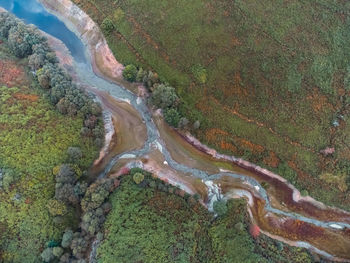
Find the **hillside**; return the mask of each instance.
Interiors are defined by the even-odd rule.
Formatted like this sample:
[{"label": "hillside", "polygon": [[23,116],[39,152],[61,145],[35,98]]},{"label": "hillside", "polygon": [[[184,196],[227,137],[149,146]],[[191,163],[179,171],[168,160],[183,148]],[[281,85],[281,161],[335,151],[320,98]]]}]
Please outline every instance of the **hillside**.
[{"label": "hillside", "polygon": [[160,3],[152,1],[73,0],[101,25],[107,17],[113,22],[114,30],[105,35],[117,59],[125,64],[132,64],[158,72],[160,79],[174,86],[182,101],[181,112],[193,122],[200,120],[200,130],[191,130],[199,139],[221,151],[239,156],[274,170],[286,178],[302,190],[306,190],[313,196],[327,203],[349,208],[350,200],[348,193],[350,161],[349,139],[350,129],[347,119],[349,112],[349,42],[350,38],[349,23],[350,4],[345,1],[255,1],[203,1],[175,1],[167,0]]}]

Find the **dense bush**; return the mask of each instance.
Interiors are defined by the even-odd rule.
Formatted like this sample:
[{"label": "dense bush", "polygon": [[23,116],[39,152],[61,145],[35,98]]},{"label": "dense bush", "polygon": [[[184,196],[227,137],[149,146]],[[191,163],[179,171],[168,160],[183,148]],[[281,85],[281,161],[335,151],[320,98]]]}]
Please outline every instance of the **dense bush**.
[{"label": "dense bush", "polygon": [[159,84],[161,85],[157,85],[153,92],[150,100],[153,105],[159,108],[164,109],[175,107],[176,107],[179,99],[176,93],[174,88],[166,85],[164,84]]},{"label": "dense bush", "polygon": [[227,212],[227,205],[225,200],[218,200],[220,201],[215,201],[213,205],[214,212],[219,216],[222,216],[226,214]]},{"label": "dense bush", "polygon": [[101,25],[101,27],[104,33],[108,35],[109,34],[114,30],[114,28],[113,21],[108,17],[104,19]]},{"label": "dense bush", "polygon": [[123,71],[123,77],[127,80],[131,82],[135,81],[137,76],[138,71],[136,67],[133,65],[127,65]]},{"label": "dense bush", "polygon": [[77,176],[75,172],[70,165],[66,164],[62,164],[59,171],[56,176],[55,197],[58,200],[67,204],[71,204],[76,205],[79,201],[79,197],[74,190],[75,190],[75,184],[77,181]]},{"label": "dense bush", "polygon": [[81,202],[81,206],[84,212],[90,211],[98,208],[102,205],[113,189],[113,180],[109,179],[104,179],[96,182],[89,186]]},{"label": "dense bush", "polygon": [[166,122],[170,125],[174,127],[178,127],[181,116],[178,111],[174,108],[169,108],[171,109],[166,109],[164,112],[164,118]]}]

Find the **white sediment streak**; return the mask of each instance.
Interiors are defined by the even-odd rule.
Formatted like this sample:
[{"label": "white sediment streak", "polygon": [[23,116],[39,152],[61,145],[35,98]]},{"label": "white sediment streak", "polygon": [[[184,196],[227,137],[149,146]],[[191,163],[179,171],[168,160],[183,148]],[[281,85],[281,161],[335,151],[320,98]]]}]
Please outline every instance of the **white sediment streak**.
[{"label": "white sediment streak", "polygon": [[132,154],[125,154],[119,157],[121,159],[131,159],[136,158],[136,155]]},{"label": "white sediment streak", "polygon": [[98,164],[106,155],[108,152],[108,150],[114,134],[115,134],[115,131],[112,119],[112,116],[110,112],[108,111],[104,111],[103,113],[103,117],[105,133],[105,138],[104,145],[100,152],[99,157],[99,158],[95,160],[94,164]]},{"label": "white sediment streak", "polygon": [[208,209],[209,211],[214,212],[213,205],[216,201],[220,200],[222,196],[221,195],[219,186],[212,181],[210,180],[206,180],[208,181],[204,181],[204,182],[208,189],[208,205],[207,203]]}]

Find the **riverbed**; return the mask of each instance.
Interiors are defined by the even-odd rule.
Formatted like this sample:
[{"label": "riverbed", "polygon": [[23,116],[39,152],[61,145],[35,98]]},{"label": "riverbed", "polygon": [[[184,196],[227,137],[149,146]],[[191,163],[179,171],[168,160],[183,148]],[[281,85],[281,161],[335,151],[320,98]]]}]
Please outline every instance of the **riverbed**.
[{"label": "riverbed", "polygon": [[[115,172],[117,167],[131,163],[141,165],[161,177],[191,193],[199,192],[209,208],[213,200],[220,194],[227,198],[236,197],[240,194],[250,200],[249,208],[253,220],[266,234],[294,245],[306,247],[335,260],[350,259],[350,213],[338,209],[328,207],[308,197],[300,197],[300,193],[283,178],[246,161],[230,156],[221,155],[214,150],[206,148],[189,135],[180,134],[166,125],[157,113],[148,108],[144,99],[134,94],[135,86],[129,86],[130,90],[121,85],[126,83],[120,81],[120,66],[116,67],[118,71],[111,71],[111,67],[106,66],[102,68],[101,64],[121,65],[110,54],[102,35],[80,9],[67,0],[41,0],[56,16],[47,12],[41,4],[34,0],[0,0],[0,5],[26,21],[34,24],[44,31],[60,39],[68,48],[72,56],[72,67],[78,84],[95,94],[105,110],[112,115],[116,130],[115,145],[109,148],[99,167],[94,171],[99,178]],[[261,182],[268,182],[270,186],[267,191],[261,186]],[[220,189],[219,194],[208,195],[208,189],[213,193],[213,189]],[[84,18],[85,27],[78,25],[80,16]],[[94,35],[93,44],[88,41]]]}]

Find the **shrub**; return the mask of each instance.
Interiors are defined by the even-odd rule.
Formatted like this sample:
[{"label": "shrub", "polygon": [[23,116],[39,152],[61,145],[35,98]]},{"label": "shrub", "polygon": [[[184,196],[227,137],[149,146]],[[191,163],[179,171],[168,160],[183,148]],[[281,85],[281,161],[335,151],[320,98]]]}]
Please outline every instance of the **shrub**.
[{"label": "shrub", "polygon": [[193,127],[195,130],[200,128],[200,121],[198,120],[194,122]]},{"label": "shrub", "polygon": [[133,179],[136,184],[140,184],[144,179],[144,175],[141,173],[136,173],[133,175]]},{"label": "shrub", "polygon": [[101,206],[107,197],[109,196],[111,189],[113,189],[113,180],[111,179],[105,179],[98,181],[90,186],[87,190],[81,202],[81,206],[84,212],[86,212],[97,208]]},{"label": "shrub", "polygon": [[129,81],[132,82],[133,82],[137,79],[136,78],[138,71],[136,67],[137,66],[135,66],[131,64],[129,65],[128,65],[124,68],[123,73],[122,72],[124,78]]},{"label": "shrub", "polygon": [[222,200],[218,200],[220,201],[215,201],[213,205],[214,212],[220,217],[226,214],[228,209],[227,206],[227,205],[226,201]]},{"label": "shrub", "polygon": [[194,75],[197,81],[202,84],[205,84],[207,80],[207,72],[205,68],[201,65],[196,65],[192,67],[192,72]]},{"label": "shrub", "polygon": [[179,123],[181,117],[179,113],[176,109],[172,108],[171,109],[167,109],[164,113],[164,117],[166,122],[170,125],[174,127],[178,127]]},{"label": "shrub", "polygon": [[53,216],[61,216],[66,214],[67,213],[67,209],[66,205],[62,202],[59,201],[55,199],[51,199],[53,200],[50,200],[47,206],[48,209],[50,214]]},{"label": "shrub", "polygon": [[101,27],[103,31],[106,35],[108,35],[114,30],[114,26],[113,21],[109,18],[108,17],[104,19],[101,25]]},{"label": "shrub", "polygon": [[61,257],[63,253],[63,249],[60,247],[54,247],[52,251],[52,252],[55,257],[59,258]]}]

